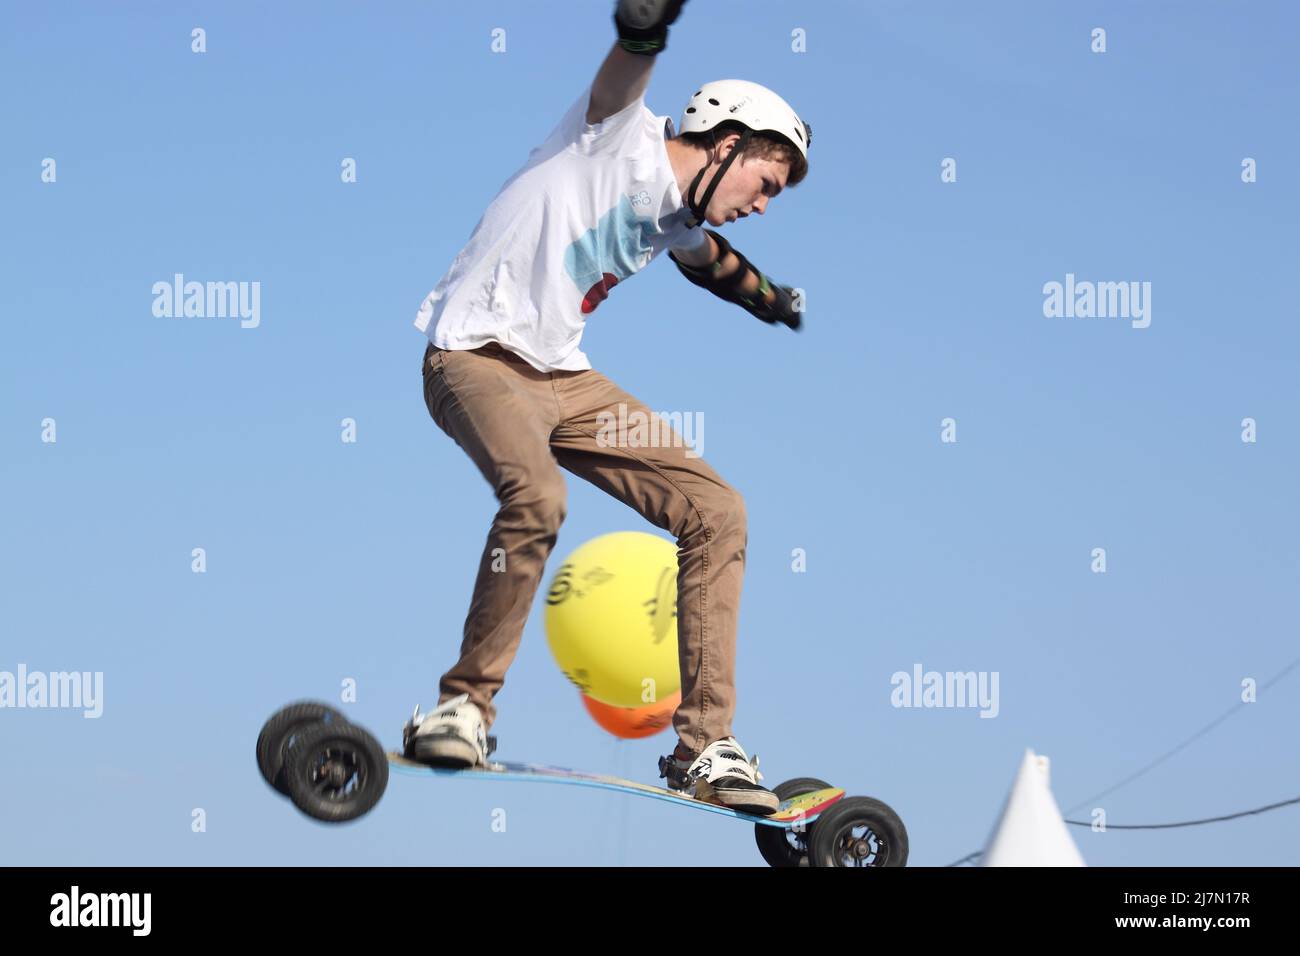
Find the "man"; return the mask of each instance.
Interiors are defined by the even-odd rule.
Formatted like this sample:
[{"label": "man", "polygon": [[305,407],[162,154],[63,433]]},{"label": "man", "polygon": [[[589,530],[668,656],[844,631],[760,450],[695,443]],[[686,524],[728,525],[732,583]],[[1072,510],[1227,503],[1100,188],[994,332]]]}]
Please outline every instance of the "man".
[{"label": "man", "polygon": [[810,129],[778,95],[756,84],[731,79],[704,85],[691,97],[676,139],[669,118],[656,116],[643,104],[651,70],[684,0],[620,0],[614,18],[619,37],[593,82],[490,204],[467,243],[420,308],[415,325],[430,338],[422,363],[426,405],[434,421],[467,453],[493,488],[500,505],[482,554],[458,663],[441,678],[438,709],[409,721],[403,735],[408,754],[429,763],[466,767],[484,764],[491,750],[486,733],[496,716],[492,698],[502,686],[567,507],[563,467],[630,505],[652,523],[675,534],[679,546],[678,631],[682,700],[673,721],[680,742],[659,768],[671,788],[747,812],[770,814],[779,804],[732,733],[736,631],[747,537],[743,498],[674,436],[673,447],[613,447],[598,437],[600,412],[651,410],[592,368],[579,346],[586,319],[616,287],[666,249],[687,279],[771,323],[798,329],[801,317],[790,288],[777,286],[703,222],[716,226],[765,210],[774,196],[806,175]]}]

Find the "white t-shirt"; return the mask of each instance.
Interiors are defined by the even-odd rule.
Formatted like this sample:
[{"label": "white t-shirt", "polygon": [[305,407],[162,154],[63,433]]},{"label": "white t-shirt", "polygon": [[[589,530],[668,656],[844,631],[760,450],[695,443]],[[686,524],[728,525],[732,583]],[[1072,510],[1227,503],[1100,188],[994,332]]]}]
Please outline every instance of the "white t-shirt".
[{"label": "white t-shirt", "polygon": [[579,347],[587,317],[600,305],[614,285],[639,271],[666,249],[696,249],[706,241],[703,229],[685,227],[690,214],[677,185],[664,142],[674,134],[671,117],[653,115],[641,98],[593,126],[585,120],[590,88],[582,93],[541,146],[532,150],[526,165],[503,185],[445,275],[420,306],[415,324],[438,347],[450,350],[475,349],[495,340],[541,371],[590,369],[592,365]]}]

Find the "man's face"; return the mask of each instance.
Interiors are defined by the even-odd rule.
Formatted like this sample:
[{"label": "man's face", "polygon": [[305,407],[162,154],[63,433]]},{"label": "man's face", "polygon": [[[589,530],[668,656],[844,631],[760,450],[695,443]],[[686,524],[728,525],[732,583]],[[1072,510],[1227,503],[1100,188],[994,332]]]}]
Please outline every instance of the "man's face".
[{"label": "man's face", "polygon": [[[764,213],[769,201],[783,189],[789,174],[789,164],[782,161],[770,159],[758,159],[743,151],[728,168],[712,197],[706,210],[705,220],[712,226],[719,226],[754,213]],[[712,177],[733,149],[739,137],[732,133],[722,143],[717,152],[718,159],[711,164],[702,181],[701,189],[706,188]]]}]

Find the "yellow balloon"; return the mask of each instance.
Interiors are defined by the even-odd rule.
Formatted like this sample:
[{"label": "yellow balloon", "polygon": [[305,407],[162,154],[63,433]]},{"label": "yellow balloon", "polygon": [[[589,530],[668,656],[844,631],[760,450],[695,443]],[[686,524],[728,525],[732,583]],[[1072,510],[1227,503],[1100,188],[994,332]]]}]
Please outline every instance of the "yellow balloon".
[{"label": "yellow balloon", "polygon": [[549,647],[562,672],[584,695],[616,707],[637,707],[665,698],[680,690],[676,616],[678,571],[675,542],[643,532],[618,532],[593,538],[569,554],[552,577],[548,590],[545,623]]}]

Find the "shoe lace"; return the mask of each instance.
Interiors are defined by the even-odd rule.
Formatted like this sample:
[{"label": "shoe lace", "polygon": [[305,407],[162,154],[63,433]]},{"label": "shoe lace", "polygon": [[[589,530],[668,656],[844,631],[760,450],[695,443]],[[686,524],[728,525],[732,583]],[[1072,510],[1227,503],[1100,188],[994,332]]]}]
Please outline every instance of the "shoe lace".
[{"label": "shoe lace", "polygon": [[754,781],[761,781],[763,777],[759,770],[759,759],[756,754],[751,757],[746,755],[744,750],[733,737],[725,747],[734,753],[733,759],[740,758],[740,762],[747,763],[752,770]]}]

